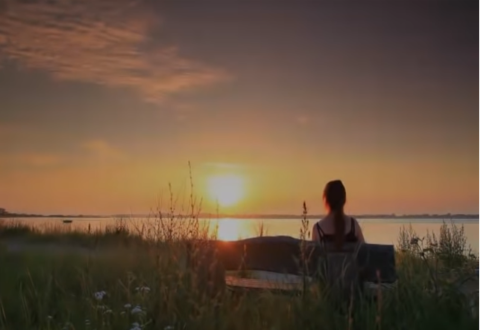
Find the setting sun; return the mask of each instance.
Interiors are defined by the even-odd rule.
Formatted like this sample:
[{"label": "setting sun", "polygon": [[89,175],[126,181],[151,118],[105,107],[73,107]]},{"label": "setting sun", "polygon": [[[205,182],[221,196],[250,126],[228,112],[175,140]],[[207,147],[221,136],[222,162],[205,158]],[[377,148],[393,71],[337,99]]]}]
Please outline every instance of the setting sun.
[{"label": "setting sun", "polygon": [[228,207],[237,204],[243,197],[245,193],[244,182],[242,178],[236,175],[217,175],[209,178],[207,182],[207,188],[209,196],[214,200],[222,207]]}]

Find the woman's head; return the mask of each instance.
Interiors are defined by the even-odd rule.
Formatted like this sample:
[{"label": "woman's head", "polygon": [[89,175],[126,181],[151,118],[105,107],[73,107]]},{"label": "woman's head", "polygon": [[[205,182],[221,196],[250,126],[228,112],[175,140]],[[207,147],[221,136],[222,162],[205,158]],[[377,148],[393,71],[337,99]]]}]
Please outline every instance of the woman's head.
[{"label": "woman's head", "polygon": [[346,202],[346,192],[345,188],[343,184],[340,180],[334,180],[327,183],[324,190],[324,200],[326,205],[329,210],[333,215],[334,221],[334,227],[335,231],[334,235],[336,248],[340,251],[342,247],[345,239],[345,229],[344,210],[344,206]]},{"label": "woman's head", "polygon": [[341,180],[334,180],[327,183],[324,190],[324,195],[323,195],[325,203],[329,210],[334,212],[337,211],[343,211],[343,208],[346,202],[346,191],[344,186]]}]

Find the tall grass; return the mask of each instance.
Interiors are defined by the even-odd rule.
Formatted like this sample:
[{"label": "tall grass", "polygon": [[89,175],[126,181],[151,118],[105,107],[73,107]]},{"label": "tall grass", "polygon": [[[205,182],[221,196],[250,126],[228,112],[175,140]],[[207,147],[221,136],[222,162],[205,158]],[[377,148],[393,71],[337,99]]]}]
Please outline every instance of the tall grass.
[{"label": "tall grass", "polygon": [[[398,270],[400,278],[396,287],[382,294],[381,302],[376,304],[366,300],[355,301],[347,314],[335,309],[319,289],[303,296],[289,295],[277,295],[267,292],[254,294],[232,295],[228,292],[216,299],[208,298],[192,272],[185,268],[183,243],[191,237],[188,221],[181,227],[170,218],[156,217],[154,228],[140,227],[133,229],[123,219],[102,232],[66,232],[41,230],[13,223],[3,223],[0,227],[0,237],[22,239],[29,237],[37,237],[33,242],[53,241],[54,237],[63,237],[58,253],[46,253],[38,249],[30,249],[14,253],[0,252],[0,329],[354,329],[449,329],[456,328],[473,329],[478,327],[478,316],[471,313],[469,302],[456,286],[478,266],[478,258],[469,253],[461,227],[445,224],[437,237],[432,234],[425,238],[418,238],[411,229],[403,229],[399,235]],[[93,252],[89,248],[83,253],[71,250],[67,246],[89,241],[102,247],[115,246],[111,253]],[[199,230],[199,237],[206,241],[211,237]]]},{"label": "tall grass", "polygon": [[[170,329],[220,329],[231,330],[334,329],[478,329],[478,313],[472,313],[472,308],[478,311],[478,299],[473,302],[459,288],[478,268],[478,257],[469,252],[462,227],[444,224],[438,236],[431,234],[424,238],[418,237],[411,228],[400,231],[397,264],[399,280],[396,286],[382,294],[376,303],[368,299],[352,300],[346,313],[336,308],[322,290],[313,286],[306,295],[280,295],[269,292],[233,294],[227,290],[215,298],[205,294],[205,282],[199,279],[200,274],[186,267],[185,244],[194,242],[194,258],[201,258],[202,245],[214,237],[198,219],[200,201],[194,198],[193,185],[187,210],[178,210],[172,192],[168,212],[157,209],[147,221],[130,224],[131,220],[117,219],[114,224],[102,230],[79,230],[51,227],[38,228],[7,221],[0,222],[0,240],[7,244],[16,243],[26,248],[13,251],[0,250],[0,329],[90,329]],[[310,227],[307,218],[307,208],[304,203],[300,237],[308,240]],[[49,250],[43,249],[45,243],[56,243]],[[261,225],[258,233],[263,235],[267,230]],[[83,250],[72,249],[79,245]]]}]

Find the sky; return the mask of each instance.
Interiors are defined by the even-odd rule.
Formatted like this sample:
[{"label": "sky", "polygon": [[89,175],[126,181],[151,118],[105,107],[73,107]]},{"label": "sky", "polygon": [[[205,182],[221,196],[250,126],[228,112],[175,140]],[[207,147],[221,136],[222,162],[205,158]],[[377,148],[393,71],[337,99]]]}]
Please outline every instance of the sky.
[{"label": "sky", "polygon": [[300,214],[304,199],[311,213],[323,213],[322,192],[327,181],[341,178],[347,189],[347,213],[477,213],[479,208],[478,135],[478,1],[363,1],[243,0],[150,1],[144,0],[63,0],[39,1],[4,0],[0,5],[0,206],[14,212],[106,214],[113,213],[143,213],[157,207],[168,208],[171,192],[178,208],[187,206],[193,177],[193,194],[202,199],[202,211],[214,211],[216,204],[207,194],[209,177],[232,174],[243,181],[243,198],[223,212]]}]

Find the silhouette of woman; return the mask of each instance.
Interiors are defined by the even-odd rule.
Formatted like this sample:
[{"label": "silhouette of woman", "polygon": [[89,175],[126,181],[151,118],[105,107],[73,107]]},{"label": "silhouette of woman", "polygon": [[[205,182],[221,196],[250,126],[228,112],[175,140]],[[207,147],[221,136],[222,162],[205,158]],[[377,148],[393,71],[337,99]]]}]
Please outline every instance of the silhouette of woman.
[{"label": "silhouette of woman", "polygon": [[341,180],[334,180],[327,183],[325,187],[323,196],[325,205],[328,211],[328,214],[314,225],[312,232],[312,239],[315,241],[320,241],[328,243],[334,243],[336,249],[340,251],[345,243],[358,242],[365,242],[365,240],[361,228],[356,219],[348,216],[344,213],[344,206],[346,202],[346,190]]}]

